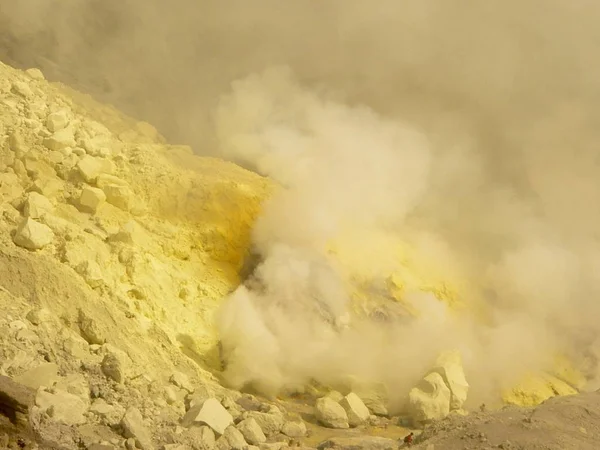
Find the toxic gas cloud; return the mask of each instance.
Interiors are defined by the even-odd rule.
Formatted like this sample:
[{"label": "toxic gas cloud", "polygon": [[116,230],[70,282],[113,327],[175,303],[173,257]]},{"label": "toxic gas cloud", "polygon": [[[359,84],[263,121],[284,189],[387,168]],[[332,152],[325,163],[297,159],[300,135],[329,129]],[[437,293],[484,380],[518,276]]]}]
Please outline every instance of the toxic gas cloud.
[{"label": "toxic gas cloud", "polygon": [[[442,349],[459,348],[462,353],[474,403],[517,381],[527,370],[549,370],[555,353],[564,352],[585,372],[591,389],[597,384],[600,251],[598,232],[600,225],[599,115],[600,67],[594,54],[600,43],[600,6],[591,1],[525,0],[478,2],[427,0],[416,2],[381,1],[374,5],[357,2],[221,2],[181,0],[176,4],[151,0],[104,1],[0,0],[0,25],[3,57],[25,65],[40,65],[46,74],[78,86],[157,126],[170,140],[191,143],[199,154],[220,155],[275,179],[283,188],[267,203],[254,231],[254,244],[263,261],[250,282],[225,301],[218,319],[228,362],[225,378],[235,387],[250,383],[270,394],[312,379],[332,384],[349,375],[386,383],[401,398]],[[383,325],[354,315],[355,270],[382,278],[408,270],[389,241],[401,240],[411,247],[411,261],[433,277],[466,280],[465,310],[455,314],[431,294],[409,289],[406,300],[419,314],[413,319],[397,315]]]}]

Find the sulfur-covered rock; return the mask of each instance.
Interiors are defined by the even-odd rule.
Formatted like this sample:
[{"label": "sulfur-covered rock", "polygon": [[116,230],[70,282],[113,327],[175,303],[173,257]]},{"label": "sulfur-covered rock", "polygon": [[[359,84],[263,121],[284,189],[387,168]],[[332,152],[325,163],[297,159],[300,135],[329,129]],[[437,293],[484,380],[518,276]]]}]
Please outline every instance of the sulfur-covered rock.
[{"label": "sulfur-covered rock", "polygon": [[53,420],[68,425],[75,425],[82,424],[86,422],[84,415],[88,408],[88,406],[82,399],[75,395],[64,391],[58,390],[51,392],[40,390],[36,396],[36,405],[46,412]]},{"label": "sulfur-covered rock", "polygon": [[41,249],[52,242],[54,238],[54,233],[49,227],[30,218],[26,218],[17,228],[12,241],[17,245],[32,250],[36,250]]},{"label": "sulfur-covered rock", "polygon": [[105,193],[107,202],[125,211],[129,211],[131,208],[134,200],[133,193],[128,186],[113,184],[108,184],[103,187],[104,194]]},{"label": "sulfur-covered rock", "polygon": [[348,422],[351,427],[359,426],[366,422],[370,418],[370,413],[368,409],[360,398],[354,393],[350,393],[341,400],[339,404],[343,407],[347,414],[348,418]]},{"label": "sulfur-covered rock", "polygon": [[23,212],[24,216],[33,219],[39,219],[44,215],[53,211],[54,207],[50,200],[43,195],[37,192],[30,192],[27,196],[27,198],[24,204]]},{"label": "sulfur-covered rock", "polygon": [[444,353],[438,357],[436,364],[432,371],[439,373],[450,390],[451,394],[450,409],[455,410],[460,409],[466,400],[469,388],[462,365],[461,356],[458,351],[450,351]]},{"label": "sulfur-covered rock", "polygon": [[306,424],[303,421],[300,420],[296,421],[289,421],[285,423],[281,430],[283,434],[289,437],[294,438],[298,438],[306,436],[307,430]]},{"label": "sulfur-covered rock", "polygon": [[106,196],[101,189],[88,186],[86,186],[82,191],[79,198],[78,204],[78,208],[83,212],[91,213],[95,213],[100,205],[106,200]]},{"label": "sulfur-covered rock", "polygon": [[94,157],[89,155],[82,158],[77,165],[78,170],[81,175],[86,182],[91,183],[95,182],[98,176],[103,173],[108,173],[113,170],[109,161]]},{"label": "sulfur-covered rock", "polygon": [[244,420],[243,420],[237,425],[237,429],[241,432],[247,442],[253,445],[258,445],[261,443],[266,442],[266,437],[264,433],[259,425],[254,418],[250,417]]},{"label": "sulfur-covered rock", "polygon": [[64,182],[53,176],[49,176],[51,177],[38,178],[29,189],[31,192],[36,192],[49,198],[54,198],[64,190]]},{"label": "sulfur-covered rock", "polygon": [[246,450],[248,445],[244,437],[241,432],[232,425],[227,427],[222,436],[228,443],[231,449],[232,450]]},{"label": "sulfur-covered rock", "polygon": [[233,423],[233,418],[229,412],[223,407],[219,401],[213,398],[209,398],[201,404],[196,405],[190,408],[188,412],[183,416],[181,423],[183,427],[189,427],[195,423],[200,424],[205,424],[212,428],[217,433],[221,435],[224,433],[226,428]]},{"label": "sulfur-covered rock", "polygon": [[69,123],[69,117],[67,111],[63,110],[57,111],[49,114],[46,120],[46,126],[48,130],[54,133],[66,128]]},{"label": "sulfur-covered rock", "polygon": [[54,363],[43,363],[38,366],[31,369],[15,377],[15,381],[34,389],[38,389],[42,386],[51,387],[58,381],[58,366]]},{"label": "sulfur-covered rock", "polygon": [[428,375],[414,388],[409,393],[409,413],[412,419],[416,422],[427,422],[444,418],[450,413],[450,405],[451,393],[440,373],[433,372]]},{"label": "sulfur-covered rock", "polygon": [[253,411],[248,413],[248,417],[254,419],[258,424],[265,434],[267,436],[272,436],[278,434],[281,430],[285,422],[285,418],[282,415],[275,412],[267,413]]},{"label": "sulfur-covered rock", "polygon": [[41,80],[45,80],[43,73],[40,69],[36,68],[30,68],[26,70],[25,71],[25,72],[31,79],[41,81]]},{"label": "sulfur-covered rock", "polygon": [[149,431],[144,423],[143,418],[139,410],[134,407],[127,408],[127,410],[121,422],[124,437],[135,439],[135,444],[143,450],[150,450],[154,449],[150,432]]},{"label": "sulfur-covered rock", "polygon": [[348,417],[346,412],[342,406],[331,398],[327,397],[322,397],[317,400],[315,406],[315,415],[318,421],[325,426],[331,428],[337,428],[342,429],[349,428]]},{"label": "sulfur-covered rock", "polygon": [[104,283],[102,271],[98,263],[92,260],[85,260],[76,267],[76,271],[83,277],[88,285],[93,288],[99,287],[103,285]]},{"label": "sulfur-covered rock", "polygon": [[331,391],[329,391],[326,395],[326,397],[333,399],[335,402],[339,403],[344,397],[344,395],[337,391],[333,390]]},{"label": "sulfur-covered rock", "polygon": [[33,92],[28,84],[24,82],[20,81],[16,81],[12,83],[12,91],[21,96],[26,98],[30,98],[34,96]]},{"label": "sulfur-covered rock", "polygon": [[73,131],[69,128],[64,128],[57,131],[50,136],[44,139],[44,146],[53,151],[59,151],[65,148],[75,146],[75,141]]},{"label": "sulfur-covered rock", "polygon": [[184,389],[189,392],[194,392],[194,387],[190,381],[188,376],[181,372],[174,372],[170,378],[170,382],[176,386]]},{"label": "sulfur-covered rock", "polygon": [[122,383],[129,377],[131,368],[131,361],[127,354],[124,352],[111,346],[107,346],[108,350],[101,363],[101,369],[104,374],[118,383]]}]

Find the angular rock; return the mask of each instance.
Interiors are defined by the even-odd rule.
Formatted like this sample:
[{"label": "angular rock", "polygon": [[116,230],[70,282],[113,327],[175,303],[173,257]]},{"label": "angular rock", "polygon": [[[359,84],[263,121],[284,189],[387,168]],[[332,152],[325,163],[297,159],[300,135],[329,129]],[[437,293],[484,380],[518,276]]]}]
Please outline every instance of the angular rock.
[{"label": "angular rock", "polygon": [[[106,337],[102,329],[98,325],[95,319],[86,314],[83,310],[79,310],[78,321],[79,328],[81,332],[82,337],[90,344],[102,345],[106,342]],[[108,352],[118,353],[118,351],[111,347],[107,347]],[[121,357],[123,355],[118,355]]]},{"label": "angular rock", "polygon": [[285,422],[283,415],[275,413],[270,413],[256,412],[248,412],[248,417],[254,419],[258,424],[266,436],[273,436],[279,433],[282,429]]},{"label": "angular rock", "polygon": [[124,437],[135,439],[135,444],[143,450],[152,450],[154,447],[152,441],[151,435],[144,423],[143,418],[139,410],[134,407],[127,408],[127,410],[121,422]]},{"label": "angular rock", "polygon": [[42,386],[51,387],[59,380],[58,371],[58,366],[54,363],[43,363],[36,367],[31,369],[16,377],[14,380],[33,389],[37,389]]},{"label": "angular rock", "polygon": [[52,177],[42,178],[37,179],[29,189],[30,191],[39,193],[49,198],[54,198],[64,190],[64,182],[53,176]]},{"label": "angular rock", "polygon": [[349,425],[352,427],[360,426],[368,420],[370,416],[370,412],[363,402],[356,394],[351,392],[340,401],[340,405],[343,407],[347,414],[348,418]]},{"label": "angular rock", "polygon": [[226,439],[229,445],[232,450],[246,450],[248,444],[245,439],[241,432],[232,425],[226,428],[224,432],[222,437]]},{"label": "angular rock", "polygon": [[110,405],[103,399],[96,399],[90,407],[89,411],[103,418],[107,418],[114,414],[116,410],[114,406]]},{"label": "angular rock", "polygon": [[451,394],[450,407],[451,411],[460,409],[466,400],[469,388],[469,385],[466,379],[462,364],[461,355],[459,351],[450,351],[444,353],[438,357],[436,364],[432,371],[439,373],[450,390]]},{"label": "angular rock", "polygon": [[69,393],[77,396],[87,404],[89,404],[90,400],[90,387],[87,379],[82,374],[76,373],[72,373],[64,377],[60,377],[55,386],[55,389],[62,390]]},{"label": "angular rock", "polygon": [[194,388],[186,374],[179,372],[174,372],[170,378],[170,382],[179,387],[189,392],[194,392]]},{"label": "angular rock", "polygon": [[190,409],[197,405],[201,406],[207,399],[215,397],[215,391],[209,386],[205,384],[200,384],[194,391],[194,392],[186,397],[186,402],[188,409]]},{"label": "angular rock", "polygon": [[387,406],[389,395],[388,389],[385,385],[378,383],[369,383],[367,384],[355,386],[353,390],[360,398],[372,414],[379,416],[388,416],[389,412]]},{"label": "angular rock", "polygon": [[30,192],[27,197],[26,201],[24,203],[24,207],[23,212],[25,217],[36,219],[40,218],[44,215],[53,211],[54,207],[50,200],[43,195],[37,192]]},{"label": "angular rock", "polygon": [[451,393],[440,374],[433,372],[428,375],[414,388],[409,392],[408,411],[412,419],[416,422],[427,422],[444,418],[450,413],[450,405]]},{"label": "angular rock", "polygon": [[165,400],[166,400],[167,404],[171,405],[177,402],[179,398],[178,397],[176,388],[172,386],[166,386],[163,391]]},{"label": "angular rock", "polygon": [[241,432],[247,442],[253,445],[257,445],[263,442],[266,442],[266,437],[264,433],[259,425],[254,418],[250,417],[244,420],[243,420],[237,425],[237,429]]},{"label": "angular rock", "polygon": [[327,397],[318,398],[315,404],[315,416],[320,423],[329,428],[337,428],[342,429],[349,428],[348,417],[346,412],[342,406],[331,398]]},{"label": "angular rock", "polygon": [[46,148],[53,151],[59,151],[65,148],[69,147],[73,147],[75,143],[73,132],[70,128],[65,128],[55,132],[50,136],[44,139],[43,143]]},{"label": "angular rock", "polygon": [[131,362],[126,353],[117,349],[111,348],[104,357],[101,364],[101,369],[104,374],[118,383],[123,383],[129,376]]},{"label": "angular rock", "polygon": [[54,239],[54,233],[49,227],[30,218],[23,220],[18,227],[13,238],[14,243],[19,246],[31,250],[36,250],[41,249],[52,242]]},{"label": "angular rock", "polygon": [[87,419],[83,416],[89,407],[82,399],[77,396],[64,391],[58,390],[51,392],[40,390],[36,396],[36,405],[46,412],[54,421],[70,425],[76,425],[85,423]]},{"label": "angular rock", "polygon": [[35,402],[35,390],[17,382],[8,377],[0,375],[0,409],[7,411],[12,411],[22,413],[27,413],[29,409]]},{"label": "angular rock", "polygon": [[260,411],[262,406],[261,402],[251,395],[246,394],[236,400],[237,404],[247,411]]},{"label": "angular rock", "polygon": [[78,205],[79,209],[83,212],[91,213],[95,213],[100,205],[106,200],[106,195],[101,189],[88,186],[86,186],[82,191],[79,198]]},{"label": "angular rock", "polygon": [[189,427],[195,423],[207,425],[220,435],[224,433],[226,428],[233,423],[233,418],[229,412],[223,407],[219,401],[213,398],[209,398],[201,404],[193,406],[183,417],[181,423],[185,427]]},{"label": "angular rock", "polygon": [[66,110],[62,110],[49,114],[46,120],[46,126],[48,130],[54,133],[63,129],[69,124],[69,116]]},{"label": "angular rock", "polygon": [[26,317],[32,324],[37,326],[43,323],[51,321],[53,317],[51,312],[48,309],[42,308],[40,309],[34,309],[27,313]]},{"label": "angular rock", "polygon": [[[215,434],[211,428],[207,426],[194,426],[181,433],[181,438],[177,441],[188,444],[189,448],[196,450],[213,450],[215,447]],[[225,438],[223,441],[226,442]]]},{"label": "angular rock", "polygon": [[22,136],[19,132],[15,131],[9,137],[8,141],[10,150],[11,150],[17,154],[22,154],[28,149]]},{"label": "angular rock", "polygon": [[108,184],[103,187],[103,190],[106,195],[107,202],[125,211],[130,211],[133,201],[133,193],[129,187],[121,185],[113,184]]},{"label": "angular rock", "polygon": [[102,160],[91,156],[85,156],[77,165],[79,172],[85,181],[89,183],[93,183],[97,178],[101,174],[107,171],[106,163]]},{"label": "angular rock", "polygon": [[306,425],[303,421],[299,420],[300,421],[289,421],[285,423],[281,430],[283,434],[289,437],[296,438],[304,437],[307,433],[307,429]]}]

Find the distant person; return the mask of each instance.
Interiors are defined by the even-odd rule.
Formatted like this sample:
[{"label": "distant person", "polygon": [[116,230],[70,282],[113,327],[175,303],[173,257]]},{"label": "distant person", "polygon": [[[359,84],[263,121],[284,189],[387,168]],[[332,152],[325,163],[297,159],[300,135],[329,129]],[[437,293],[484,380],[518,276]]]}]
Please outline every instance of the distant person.
[{"label": "distant person", "polygon": [[412,445],[414,433],[412,432],[404,438],[404,441],[403,441],[406,446],[407,447],[411,447]]}]

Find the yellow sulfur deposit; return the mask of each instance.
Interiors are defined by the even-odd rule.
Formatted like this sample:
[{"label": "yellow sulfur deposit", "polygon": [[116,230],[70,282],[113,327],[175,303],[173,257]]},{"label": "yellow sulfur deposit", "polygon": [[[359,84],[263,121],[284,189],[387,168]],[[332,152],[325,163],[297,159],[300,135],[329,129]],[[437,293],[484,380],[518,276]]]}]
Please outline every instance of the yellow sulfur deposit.
[{"label": "yellow sulfur deposit", "polygon": [[521,406],[535,406],[552,397],[559,395],[572,395],[577,393],[577,390],[558,378],[548,374],[527,374],[524,378],[517,386],[504,392],[502,398],[505,403]]}]

